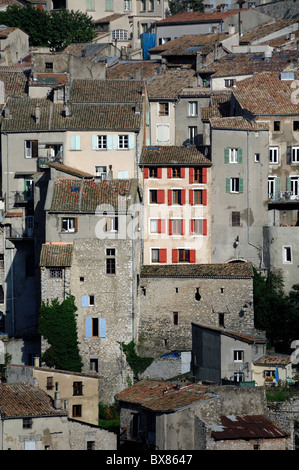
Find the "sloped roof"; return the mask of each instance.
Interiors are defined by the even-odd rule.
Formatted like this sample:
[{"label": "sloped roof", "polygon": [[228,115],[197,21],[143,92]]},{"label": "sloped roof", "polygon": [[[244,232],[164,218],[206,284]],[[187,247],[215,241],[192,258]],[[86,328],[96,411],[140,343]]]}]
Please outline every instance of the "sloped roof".
[{"label": "sloped roof", "polygon": [[192,277],[201,278],[252,278],[253,274],[252,263],[239,262],[241,263],[206,264],[175,265],[145,265],[141,267],[141,277],[162,277],[174,278],[179,277],[188,278]]},{"label": "sloped roof", "polygon": [[128,103],[132,104],[142,102],[142,94],[144,86],[142,80],[119,80],[101,79],[97,80],[87,79],[74,79],[72,82],[70,99],[72,103],[117,103],[115,104],[122,103],[123,104]]},{"label": "sloped roof", "polygon": [[288,434],[279,428],[263,415],[250,415],[242,416],[229,415],[221,417],[221,426],[212,427],[211,435],[215,440],[246,439],[264,439],[287,438]]},{"label": "sloped roof", "polygon": [[136,76],[141,74],[143,79],[149,79],[150,77],[154,77],[157,73],[157,68],[160,64],[155,61],[151,61],[147,60],[146,61],[138,60],[123,60],[121,59],[111,66],[107,68],[107,78],[111,80],[116,79],[134,79]]},{"label": "sloped roof", "polygon": [[146,409],[156,412],[172,412],[178,410],[183,407],[202,403],[206,400],[217,396],[207,392],[207,388],[206,386],[189,383],[179,385],[175,382],[167,381],[143,380],[117,394],[115,398],[119,401],[139,405]]},{"label": "sloped roof", "polygon": [[47,267],[70,267],[72,264],[73,247],[73,243],[66,243],[60,242],[55,243],[54,242],[50,243],[46,243],[42,245],[41,253],[40,258],[40,266]]},{"label": "sloped roof", "polygon": [[4,67],[0,67],[0,82],[2,82],[4,87],[4,100],[0,104],[4,104],[8,97],[27,97],[27,91],[26,89],[28,78],[26,74],[26,68],[16,68],[12,69],[8,68]]},{"label": "sloped roof", "polygon": [[[238,15],[241,10],[237,9],[235,10],[229,10],[221,12],[217,11],[204,13],[200,12],[184,12],[173,15],[162,20],[156,23],[157,26],[163,26],[168,24],[187,23],[213,22],[220,22],[235,15]],[[242,13],[248,10],[246,9],[242,9]]]},{"label": "sloped roof", "polygon": [[[250,30],[246,32],[240,37],[239,44],[248,44],[255,42],[259,39],[261,39],[277,31],[279,37],[279,31],[293,24],[298,23],[299,19],[289,19],[277,18],[273,21],[269,21]],[[285,36],[286,33],[280,33]]]},{"label": "sloped roof", "polygon": [[177,164],[184,165],[193,165],[197,164],[204,165],[211,165],[211,161],[200,151],[196,147],[174,146],[152,146],[148,147],[143,147],[141,157],[141,166],[148,165],[173,165]]},{"label": "sloped roof", "polygon": [[68,174],[72,176],[75,176],[79,178],[91,178],[95,177],[93,175],[77,169],[58,162],[51,162],[46,164],[48,165],[48,166],[64,173]]},{"label": "sloped roof", "polygon": [[216,332],[225,336],[227,336],[234,339],[235,340],[239,340],[250,344],[255,343],[259,343],[263,344],[267,342],[267,338],[251,334],[245,333],[240,332],[232,330],[228,330],[228,329],[204,324],[192,322],[193,326],[212,331]]},{"label": "sloped roof", "polygon": [[286,366],[286,365],[291,363],[292,362],[291,357],[287,355],[271,354],[267,354],[254,361],[254,365],[261,366]]},{"label": "sloped roof", "polygon": [[164,58],[164,56],[181,55],[197,55],[197,53],[201,53],[206,54],[213,50],[216,42],[220,42],[224,39],[229,37],[227,33],[214,34],[183,35],[179,37],[160,45],[153,48],[148,51],[151,53],[161,53]]},{"label": "sloped roof", "polygon": [[176,99],[180,93],[182,89],[196,84],[196,75],[194,71],[190,70],[176,70],[168,69],[158,76],[150,81],[147,86],[149,99]]},{"label": "sloped roof", "polygon": [[0,383],[0,414],[2,418],[15,418],[51,416],[59,416],[68,414],[65,411],[57,410],[52,407],[50,399],[45,392],[36,387],[23,383],[22,384],[16,383]]},{"label": "sloped roof", "polygon": [[221,129],[245,130],[259,131],[262,130],[268,130],[269,126],[267,122],[262,122],[250,121],[242,117],[213,117],[209,119],[211,127]]},{"label": "sloped roof", "polygon": [[88,180],[64,179],[60,178],[55,181],[50,209],[50,212],[71,213],[95,213],[99,205],[107,205],[112,207],[117,210],[126,210],[129,206],[135,202],[135,193],[137,190],[137,180],[118,179],[100,181]]}]

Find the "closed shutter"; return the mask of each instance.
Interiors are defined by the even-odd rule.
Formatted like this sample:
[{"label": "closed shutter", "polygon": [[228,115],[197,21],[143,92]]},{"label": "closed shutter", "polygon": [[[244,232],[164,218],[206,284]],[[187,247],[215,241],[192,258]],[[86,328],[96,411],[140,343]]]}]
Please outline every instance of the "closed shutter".
[{"label": "closed shutter", "polygon": [[159,249],[159,263],[166,263],[167,261],[167,249]]},{"label": "closed shutter", "polygon": [[225,164],[228,164],[229,162],[230,149],[229,148],[225,148],[224,151],[224,156]]},{"label": "closed shutter", "polygon": [[169,125],[164,125],[157,125],[157,142],[161,143],[165,143],[169,142]]},{"label": "closed shutter", "polygon": [[86,318],[85,321],[85,337],[87,338],[91,338],[92,336],[92,319],[90,318]]},{"label": "closed shutter", "polygon": [[192,205],[194,204],[194,192],[193,190],[189,190],[189,204]]},{"label": "closed shutter", "polygon": [[149,168],[144,168],[144,178],[147,179],[149,178]]},{"label": "closed shutter", "polygon": [[80,135],[71,135],[71,150],[80,150]]},{"label": "closed shutter", "polygon": [[173,249],[172,252],[172,263],[178,263],[178,249]]},{"label": "closed shutter", "polygon": [[194,182],[194,168],[189,168],[189,184],[193,184]]},{"label": "closed shutter", "polygon": [[105,338],[106,336],[106,319],[104,318],[99,318],[99,337],[101,338]]},{"label": "closed shutter", "polygon": [[196,250],[190,250],[190,263],[195,263],[196,261]]},{"label": "closed shutter", "polygon": [[88,307],[88,295],[82,295],[81,298],[81,307]]},{"label": "closed shutter", "polygon": [[205,167],[203,168],[202,169],[202,184],[207,184],[207,168]]}]

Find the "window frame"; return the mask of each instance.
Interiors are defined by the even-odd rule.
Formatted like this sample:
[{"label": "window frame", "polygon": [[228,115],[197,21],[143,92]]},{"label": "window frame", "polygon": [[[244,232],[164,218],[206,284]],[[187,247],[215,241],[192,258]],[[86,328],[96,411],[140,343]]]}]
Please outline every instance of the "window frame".
[{"label": "window frame", "polygon": [[293,264],[293,259],[292,246],[290,245],[285,245],[282,247],[283,253],[283,264]]},{"label": "window frame", "polygon": [[279,163],[279,147],[277,146],[272,146],[270,147],[269,148],[269,164],[275,165]]},{"label": "window frame", "polygon": [[188,101],[188,116],[191,117],[197,117],[198,115],[198,101]]},{"label": "window frame", "polygon": [[158,102],[158,116],[169,116],[169,102]]},{"label": "window frame", "polygon": [[[77,229],[77,218],[75,217],[62,217],[61,222],[61,233],[76,233]],[[73,227],[70,227],[70,221],[73,221]],[[64,226],[63,226],[65,222],[67,223],[67,227],[65,229]]]},{"label": "window frame", "polygon": [[[105,269],[106,275],[111,276],[117,275],[116,274],[116,248],[112,247],[110,248],[106,248],[106,257],[105,262],[106,266]],[[111,254],[110,252],[111,250]]]},{"label": "window frame", "polygon": [[240,349],[235,349],[237,350],[233,350],[233,362],[244,362],[244,352],[245,354],[244,350]]},{"label": "window frame", "polygon": [[118,150],[128,150],[129,148],[129,135],[127,134],[119,134],[118,137]]},{"label": "window frame", "polygon": [[299,146],[292,146],[292,157],[291,162],[292,164],[296,164],[299,163]]}]

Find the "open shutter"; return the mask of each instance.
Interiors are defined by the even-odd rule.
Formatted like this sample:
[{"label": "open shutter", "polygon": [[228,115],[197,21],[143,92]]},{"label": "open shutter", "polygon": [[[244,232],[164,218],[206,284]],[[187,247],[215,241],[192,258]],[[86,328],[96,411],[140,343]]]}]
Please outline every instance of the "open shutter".
[{"label": "open shutter", "polygon": [[243,162],[243,150],[242,148],[238,148],[238,162],[239,164]]},{"label": "open shutter", "polygon": [[172,263],[178,263],[178,249],[173,249],[172,252]]},{"label": "open shutter", "polygon": [[202,170],[202,184],[207,184],[207,167],[203,167]]},{"label": "open shutter", "polygon": [[193,184],[194,182],[194,168],[189,168],[189,184]]},{"label": "open shutter", "polygon": [[193,235],[194,233],[194,219],[190,219],[190,234]]},{"label": "open shutter", "polygon": [[112,138],[112,148],[115,150],[119,149],[118,148],[118,135],[113,135]]},{"label": "open shutter", "polygon": [[205,189],[203,190],[202,191],[202,204],[206,206],[207,204],[207,190]]},{"label": "open shutter", "polygon": [[77,216],[74,220],[75,224],[75,232],[78,232],[78,220]]},{"label": "open shutter", "polygon": [[98,146],[98,139],[97,135],[92,135],[92,150],[97,150]]},{"label": "open shutter", "polygon": [[190,250],[190,263],[195,263],[196,261],[196,250]]},{"label": "open shutter", "polygon": [[189,190],[189,203],[190,205],[194,205],[194,192],[193,190]]},{"label": "open shutter", "polygon": [[112,141],[112,137],[111,135],[107,135],[107,150],[111,150],[113,148]]},{"label": "open shutter", "polygon": [[149,178],[149,168],[145,167],[144,170],[144,178],[147,179]]},{"label": "open shutter", "polygon": [[32,143],[32,158],[38,158],[38,140],[33,140]]},{"label": "open shutter", "polygon": [[293,147],[289,146],[287,148],[287,163],[289,166],[292,162],[292,148]]},{"label": "open shutter", "polygon": [[157,171],[157,176],[160,180],[162,177],[162,168],[158,168]]},{"label": "open shutter", "polygon": [[81,298],[81,307],[88,307],[88,295],[82,295]]},{"label": "open shutter", "polygon": [[291,179],[292,178],[288,177],[286,179],[286,189],[287,191],[291,191]]},{"label": "open shutter", "polygon": [[92,336],[92,319],[90,318],[86,318],[85,321],[85,337],[87,338],[91,338]]},{"label": "open shutter", "polygon": [[159,234],[164,233],[165,233],[165,220],[161,219],[159,219],[158,222],[158,232]]},{"label": "open shutter", "polygon": [[182,190],[181,191],[181,205],[185,205],[186,201],[186,190],[184,189]]},{"label": "open shutter", "polygon": [[239,193],[243,193],[244,189],[244,187],[243,178],[239,178]]},{"label": "open shutter", "polygon": [[169,226],[168,230],[168,234],[171,235],[172,235],[172,219],[169,219],[168,226]]},{"label": "open shutter", "polygon": [[99,337],[101,338],[105,338],[106,336],[106,319],[104,318],[99,318]]},{"label": "open shutter", "polygon": [[184,219],[181,219],[181,235],[184,235],[185,231],[185,223]]},{"label": "open shutter", "polygon": [[135,136],[134,134],[130,134],[129,137],[129,149],[132,150],[134,149],[135,145]]},{"label": "open shutter", "polygon": [[276,177],[275,180],[275,197],[276,199],[280,198],[280,189],[281,191],[280,177]]},{"label": "open shutter", "polygon": [[183,166],[180,171],[181,173],[181,178],[185,178],[185,169]]},{"label": "open shutter", "polygon": [[203,228],[203,235],[206,236],[207,234],[207,219],[203,219],[203,226],[202,224]]},{"label": "open shutter", "polygon": [[229,158],[230,150],[229,148],[225,148],[224,151],[224,159],[226,164],[230,163],[229,162]]},{"label": "open shutter", "polygon": [[167,168],[167,178],[169,178],[169,180],[172,176],[172,168]]},{"label": "open shutter", "polygon": [[165,190],[157,190],[157,203],[160,204],[164,204],[165,200]]},{"label": "open shutter", "polygon": [[226,178],[226,193],[230,193],[230,178]]},{"label": "open shutter", "polygon": [[167,261],[167,249],[159,249],[159,263],[166,263]]},{"label": "open shutter", "polygon": [[172,190],[169,189],[168,192],[168,205],[172,205]]}]

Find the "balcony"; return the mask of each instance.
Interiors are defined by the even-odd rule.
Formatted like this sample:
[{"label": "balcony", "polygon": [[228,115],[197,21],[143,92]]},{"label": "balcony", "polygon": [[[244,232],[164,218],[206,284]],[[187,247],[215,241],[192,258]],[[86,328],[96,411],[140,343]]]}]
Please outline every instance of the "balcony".
[{"label": "balcony", "polygon": [[62,152],[58,152],[55,156],[49,155],[45,157],[38,157],[38,167],[39,169],[43,169],[48,168],[48,163],[63,163],[63,157]]},{"label": "balcony", "polygon": [[274,204],[281,203],[298,203],[299,201],[299,195],[293,194],[293,192],[291,191],[282,191],[277,194],[271,195],[268,200],[269,204],[271,204],[276,203]]}]

